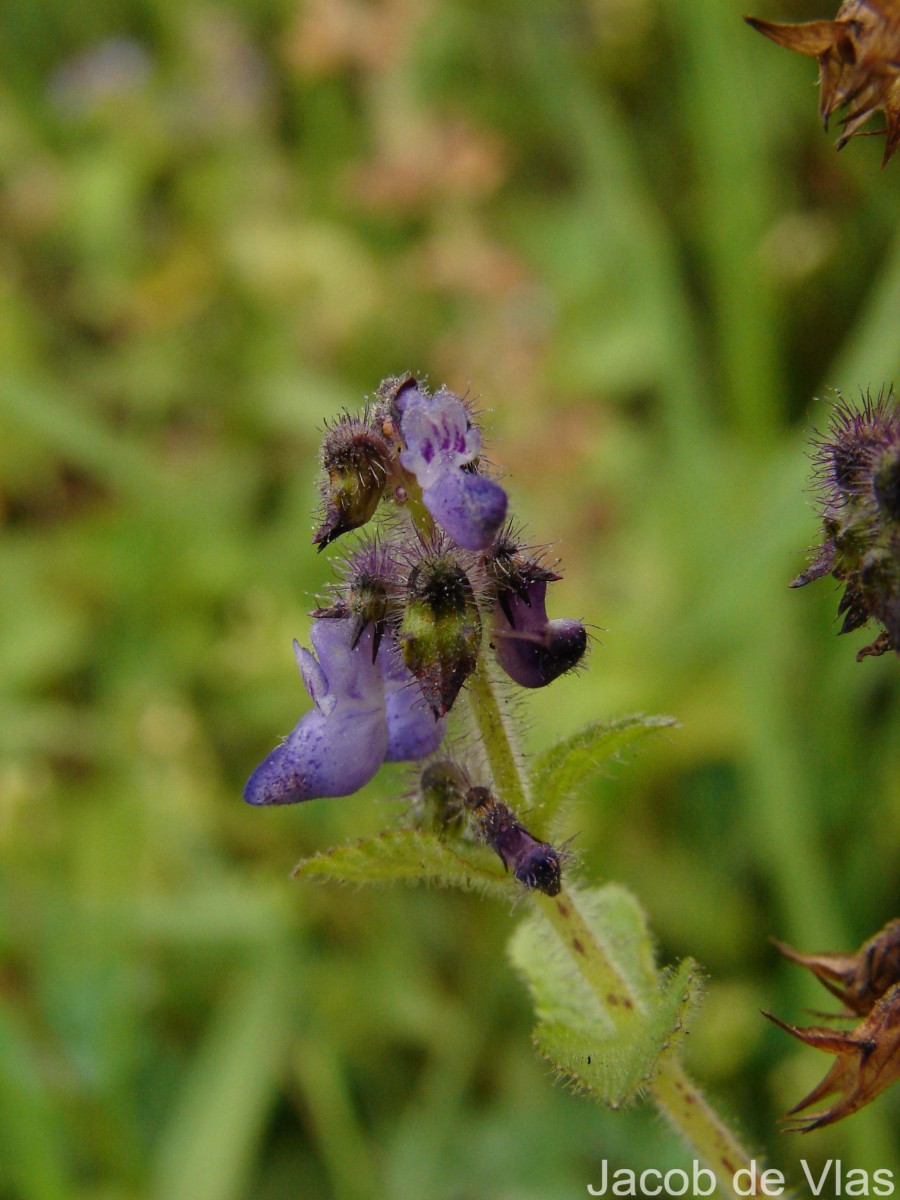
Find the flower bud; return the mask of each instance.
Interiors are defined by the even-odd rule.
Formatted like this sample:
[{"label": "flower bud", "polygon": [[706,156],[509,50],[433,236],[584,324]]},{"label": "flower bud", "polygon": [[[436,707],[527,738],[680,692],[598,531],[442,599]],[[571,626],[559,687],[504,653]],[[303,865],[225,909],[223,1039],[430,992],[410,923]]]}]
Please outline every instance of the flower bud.
[{"label": "flower bud", "polygon": [[398,637],[404,663],[418,681],[436,717],[442,717],[449,711],[465,680],[476,667],[482,632],[481,620],[470,580],[453,555],[439,552],[427,555],[413,567],[408,579],[406,601]]},{"label": "flower bud", "polygon": [[562,577],[521,552],[511,535],[498,539],[497,547],[486,559],[487,572],[494,584],[497,599],[493,617],[491,641],[503,670],[519,685],[528,688],[544,687],[576,665],[583,657],[587,643],[586,631],[581,623],[572,619],[548,620],[546,612],[546,584]]},{"label": "flower bud", "polygon": [[366,524],[374,514],[383,493],[390,466],[390,449],[382,436],[364,421],[345,414],[326,432],[322,447],[322,462],[323,474],[320,486],[323,508],[322,520],[313,538],[320,551],[341,534]]},{"label": "flower bud", "polygon": [[254,805],[288,804],[322,797],[351,795],[372,778],[384,760],[388,744],[384,689],[380,673],[373,660],[370,630],[354,643],[350,620],[314,621],[310,636],[319,660],[295,642],[294,647],[301,675],[315,708],[306,714],[291,733],[253,772],[244,791],[245,802]]},{"label": "flower bud", "polygon": [[561,875],[559,854],[550,844],[536,840],[522,825],[511,810],[484,787],[472,787],[465,794],[465,805],[475,820],[484,839],[499,856],[507,870],[511,869],[515,878],[527,888],[552,896],[558,895],[561,889]]}]

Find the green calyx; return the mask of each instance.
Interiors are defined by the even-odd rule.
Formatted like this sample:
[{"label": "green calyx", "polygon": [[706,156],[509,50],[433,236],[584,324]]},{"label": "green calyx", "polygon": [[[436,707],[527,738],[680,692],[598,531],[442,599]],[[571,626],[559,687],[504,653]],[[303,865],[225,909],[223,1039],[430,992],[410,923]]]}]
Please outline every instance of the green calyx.
[{"label": "green calyx", "polygon": [[465,571],[451,557],[440,557],[418,563],[409,575],[407,597],[398,638],[404,663],[417,679],[429,704],[438,718],[449,711],[462,685],[475,668],[482,637],[482,623],[470,581]]}]

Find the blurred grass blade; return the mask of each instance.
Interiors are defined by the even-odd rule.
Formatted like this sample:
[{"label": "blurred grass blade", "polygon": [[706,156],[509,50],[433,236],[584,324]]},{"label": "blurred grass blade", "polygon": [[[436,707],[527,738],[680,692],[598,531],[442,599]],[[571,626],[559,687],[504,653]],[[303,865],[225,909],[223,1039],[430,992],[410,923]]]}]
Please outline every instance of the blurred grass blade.
[{"label": "blurred grass blade", "polygon": [[151,1191],[152,1200],[235,1200],[246,1193],[247,1179],[267,1113],[274,1101],[288,1052],[290,993],[290,976],[284,956],[276,952],[261,958],[236,984],[219,1009],[177,1101],[159,1147]]},{"label": "blurred grass blade", "polygon": [[66,1200],[70,1196],[60,1138],[60,1130],[52,1104],[46,1092],[37,1061],[19,1017],[4,1003],[0,1003],[0,1195],[18,1200]]}]

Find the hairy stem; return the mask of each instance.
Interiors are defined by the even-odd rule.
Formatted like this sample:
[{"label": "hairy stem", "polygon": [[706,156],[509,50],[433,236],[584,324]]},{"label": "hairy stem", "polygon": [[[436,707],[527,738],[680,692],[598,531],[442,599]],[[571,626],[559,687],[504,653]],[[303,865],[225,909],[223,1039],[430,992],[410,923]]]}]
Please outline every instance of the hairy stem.
[{"label": "hairy stem", "polygon": [[501,798],[515,811],[521,813],[528,805],[528,795],[512,740],[512,735],[507,719],[503,713],[492,682],[482,660],[466,683],[466,693],[472,714],[485,751],[495,787]]},{"label": "hairy stem", "polygon": [[[712,1170],[727,1195],[735,1195],[734,1178],[737,1171],[749,1168],[750,1164],[747,1153],[705,1099],[677,1060],[668,1055],[649,1085],[654,1102],[676,1131]],[[741,1195],[763,1195],[758,1178],[752,1191],[744,1190],[750,1186],[751,1177],[749,1172],[741,1180]]]},{"label": "hairy stem", "polygon": [[[647,1088],[657,1107],[696,1155],[714,1172],[726,1196],[735,1196],[734,1173],[750,1167],[749,1156],[694,1085],[671,1053],[663,1058]],[[562,893],[555,898],[535,893],[537,905],[568,950],[580,973],[594,992],[615,1029],[623,1032],[641,1020],[641,1004],[583,917],[573,893]],[[504,716],[491,679],[482,665],[467,680],[466,695],[483,744],[496,790],[503,801],[519,811],[527,802],[527,790]],[[757,1182],[753,1191],[742,1191],[741,1195],[762,1195]],[[743,1185],[750,1187],[749,1169]]]}]

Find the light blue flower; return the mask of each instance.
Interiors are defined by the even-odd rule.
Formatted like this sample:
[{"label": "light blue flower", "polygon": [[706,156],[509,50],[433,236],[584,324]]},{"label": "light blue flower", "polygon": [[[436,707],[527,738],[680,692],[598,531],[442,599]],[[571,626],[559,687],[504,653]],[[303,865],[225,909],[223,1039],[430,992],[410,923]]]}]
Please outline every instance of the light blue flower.
[{"label": "light blue flower", "polygon": [[379,667],[373,662],[372,629],[367,627],[353,645],[354,622],[346,618],[313,621],[311,639],[318,658],[294,641],[298,665],[307,690],[315,705],[301,720],[280,746],[273,750],[251,775],[244,792],[245,802],[255,805],[288,804],[317,798],[351,795],[367,783],[375,774],[387,755],[388,743],[384,685]]}]

